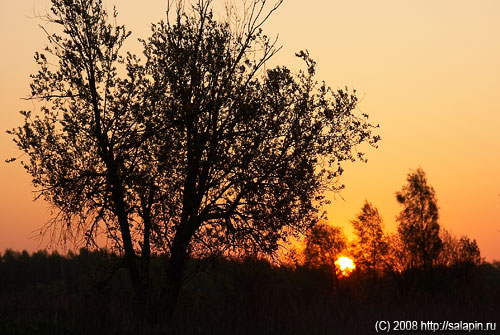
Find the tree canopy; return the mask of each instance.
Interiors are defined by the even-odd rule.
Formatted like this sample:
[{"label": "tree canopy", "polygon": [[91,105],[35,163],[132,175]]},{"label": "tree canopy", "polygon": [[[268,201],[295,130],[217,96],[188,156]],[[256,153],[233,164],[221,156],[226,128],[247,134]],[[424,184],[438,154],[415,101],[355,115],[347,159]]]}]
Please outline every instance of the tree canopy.
[{"label": "tree canopy", "polygon": [[340,254],[347,246],[347,240],[341,228],[331,226],[324,222],[321,222],[312,227],[306,236],[304,254],[304,264],[309,267],[314,268],[325,268],[330,272],[335,272],[335,266],[334,264]]},{"label": "tree canopy", "polygon": [[407,185],[404,185],[401,191],[396,193],[396,199],[403,207],[400,213],[397,217],[397,221],[399,222],[398,233],[408,252],[409,260],[409,267],[414,268],[429,268],[434,264],[442,248],[442,242],[439,234],[440,226],[438,222],[439,216],[437,202],[433,186],[428,185],[425,173],[420,167],[418,169],[409,173],[407,179]]},{"label": "tree canopy", "polygon": [[371,203],[366,200],[360,212],[357,216],[356,219],[351,221],[356,237],[355,253],[357,265],[373,273],[382,273],[384,269],[384,258],[388,251],[388,245],[384,235],[382,219],[376,207]]},{"label": "tree canopy", "polygon": [[224,253],[229,254],[244,250],[273,253],[288,236],[304,232],[316,221],[326,190],[337,188],[336,179],[342,172],[341,162],[364,160],[363,154],[356,149],[362,142],[374,146],[380,137],[371,133],[375,126],[368,121],[368,115],[356,113],[357,99],[355,92],[347,89],[334,90],[315,79],[317,65],[306,50],[296,54],[304,61],[305,69],[295,72],[281,65],[264,71],[263,64],[277,52],[276,41],[263,34],[262,25],[282,1],[265,11],[266,1],[252,1],[238,30],[227,21],[215,21],[211,1],[198,0],[193,6],[174,5],[169,1],[166,19],[152,26],[151,36],[143,41],[143,55],[123,54],[121,47],[130,33],[121,25],[116,24],[117,11],[109,18],[101,0],[52,0],[51,12],[45,19],[60,28],[60,33],[48,33],[48,48],[34,56],[40,70],[32,78],[30,99],[43,102],[39,110],[21,112],[25,118],[23,125],[10,131],[19,147],[30,159],[22,163],[31,176],[39,196],[48,201],[56,211],[48,231],[62,232],[62,237],[81,236],[87,244],[96,243],[96,237],[104,233],[117,249],[124,251],[133,285],[139,289],[147,280],[149,255],[152,251],[165,252],[171,257],[167,267],[167,292],[171,301],[175,301],[181,284],[184,263],[188,254]]}]

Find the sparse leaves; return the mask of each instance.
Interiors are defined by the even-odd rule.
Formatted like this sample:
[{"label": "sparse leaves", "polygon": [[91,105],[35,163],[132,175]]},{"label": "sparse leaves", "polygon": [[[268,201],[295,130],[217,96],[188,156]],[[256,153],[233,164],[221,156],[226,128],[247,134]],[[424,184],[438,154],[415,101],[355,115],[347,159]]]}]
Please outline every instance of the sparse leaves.
[{"label": "sparse leaves", "polygon": [[[31,175],[39,195],[51,203],[58,211],[50,228],[82,236],[89,245],[102,233],[125,253],[133,284],[138,289],[147,278],[147,262],[151,252],[166,252],[171,256],[167,272],[169,293],[178,294],[185,257],[191,252],[201,255],[213,253],[235,254],[242,249],[271,254],[277,250],[280,241],[304,232],[315,222],[324,198],[324,190],[337,188],[336,179],[343,171],[341,162],[366,159],[355,148],[364,142],[374,146],[379,137],[371,133],[375,126],[368,122],[366,114],[359,116],[355,109],[358,102],[355,91],[332,89],[315,79],[316,63],[305,50],[296,55],[305,61],[306,70],[295,73],[284,66],[262,71],[264,63],[279,50],[275,42],[262,32],[262,25],[279,5],[280,1],[266,13],[263,1],[253,1],[248,9],[248,16],[238,23],[236,34],[229,23],[215,21],[210,1],[198,1],[189,11],[180,0],[175,13],[169,0],[166,20],[153,25],[151,36],[143,41],[143,61],[133,54],[121,55],[120,49],[130,32],[116,23],[116,10],[110,20],[100,0],[52,0],[52,13],[46,19],[61,29],[61,34],[47,34],[49,44],[45,52],[34,54],[39,70],[32,78],[30,99],[45,102],[40,111],[26,112],[24,124],[11,132],[17,144],[31,159],[23,165]],[[145,261],[142,275],[135,263],[137,254]],[[343,240],[337,234],[333,242],[340,248]]]}]

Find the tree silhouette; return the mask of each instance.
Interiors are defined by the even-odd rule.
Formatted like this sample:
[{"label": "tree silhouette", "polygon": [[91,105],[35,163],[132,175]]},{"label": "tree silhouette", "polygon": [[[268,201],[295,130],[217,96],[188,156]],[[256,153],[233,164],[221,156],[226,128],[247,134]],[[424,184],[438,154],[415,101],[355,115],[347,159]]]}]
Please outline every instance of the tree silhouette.
[{"label": "tree silhouette", "polygon": [[443,245],[439,260],[440,264],[448,267],[460,265],[465,265],[476,266],[481,264],[482,260],[480,250],[475,239],[471,239],[467,236],[462,236],[458,239],[445,229],[441,229],[441,238]]},{"label": "tree silhouette", "polygon": [[384,271],[385,265],[384,259],[388,251],[388,245],[384,236],[382,219],[376,207],[366,200],[360,212],[357,216],[356,219],[351,221],[354,228],[354,232],[357,238],[354,252],[356,259],[356,265],[367,270],[373,274],[379,274]]},{"label": "tree silhouette", "polygon": [[408,184],[402,187],[402,191],[396,193],[397,201],[404,207],[396,218],[399,223],[398,232],[401,240],[404,244],[409,257],[408,264],[410,268],[429,269],[435,262],[442,248],[442,242],[439,235],[438,210],[436,197],[433,187],[427,184],[427,179],[423,170],[420,168],[409,173],[407,178]]},{"label": "tree silhouette", "polygon": [[312,227],[306,236],[306,245],[303,252],[304,256],[304,265],[311,268],[321,270],[329,276],[333,282],[337,291],[340,290],[338,278],[338,273],[341,269],[337,269],[335,262],[341,253],[347,246],[347,240],[341,228],[337,227],[333,227],[324,222],[320,222]]},{"label": "tree silhouette", "polygon": [[444,229],[441,229],[441,238],[443,243],[443,247],[438,260],[438,264],[451,270],[453,276],[453,280],[462,283],[468,283],[473,279],[473,275],[477,274],[478,268],[483,262],[479,248],[475,239],[471,240],[468,236],[461,236],[459,239]]},{"label": "tree silhouette", "polygon": [[335,266],[334,262],[340,254],[347,246],[347,240],[341,228],[337,227],[333,227],[324,222],[320,222],[312,227],[306,236],[306,245],[304,251],[304,264],[309,267],[314,268],[327,268],[329,271],[334,270]]},{"label": "tree silhouette", "polygon": [[398,275],[402,274],[405,270],[411,268],[411,261],[410,263],[411,256],[408,251],[406,244],[402,240],[400,234],[396,232],[388,235],[387,238],[388,246],[388,250],[387,259],[385,265],[386,269],[393,275]]},{"label": "tree silhouette", "polygon": [[[135,246],[134,231],[139,229],[148,235],[147,213],[141,210],[141,199],[148,196],[150,189],[138,192],[138,185],[146,185],[146,178],[137,178],[140,168],[147,164],[144,154],[149,141],[154,116],[150,115],[140,107],[142,78],[137,78],[130,58],[126,62],[128,77],[119,78],[117,66],[125,62],[119,55],[119,50],[129,34],[123,26],[110,24],[106,13],[100,1],[69,1],[53,0],[51,11],[44,19],[58,26],[63,34],[47,34],[49,44],[43,53],[35,53],[35,59],[39,69],[32,77],[30,99],[43,103],[38,112],[22,111],[25,118],[23,126],[10,131],[20,149],[29,155],[29,162],[21,162],[31,176],[39,196],[53,205],[57,212],[53,219],[42,231],[61,232],[61,239],[84,236],[86,244],[92,244],[96,236],[103,233],[125,254],[132,284],[138,289],[142,282]],[[149,239],[145,238],[141,254],[147,259]],[[135,217],[144,219],[142,223],[136,223]],[[111,21],[116,21],[116,11]]]},{"label": "tree silhouette", "polygon": [[462,236],[459,241],[459,245],[457,257],[458,258],[458,262],[464,264],[468,264],[474,266],[481,265],[482,261],[480,250],[477,243],[475,239],[471,240],[468,236]]},{"label": "tree silhouette", "polygon": [[[58,211],[50,228],[62,230],[67,236],[82,233],[90,244],[102,232],[125,254],[132,284],[139,290],[148,282],[148,260],[152,249],[170,255],[166,270],[167,280],[161,299],[166,305],[165,315],[172,316],[182,282],[184,265],[189,254],[230,253],[243,249],[254,249],[268,254],[276,251],[281,240],[306,231],[315,221],[324,198],[323,191],[336,187],[336,177],[342,173],[341,161],[364,160],[363,155],[353,148],[364,141],[374,146],[380,137],[372,135],[367,114],[357,115],[354,111],[357,101],[354,91],[334,90],[315,80],[316,64],[305,51],[296,55],[305,62],[306,70],[295,73],[282,66],[262,72],[263,64],[278,51],[274,41],[262,33],[261,26],[282,1],[265,12],[266,1],[252,1],[247,9],[248,14],[236,31],[229,23],[214,21],[210,0],[199,0],[189,11],[179,2],[176,8],[168,1],[167,20],[153,25],[151,37],[143,41],[145,62],[131,54],[121,58],[119,50],[129,34],[122,25],[111,25],[100,0],[52,0],[52,14],[46,19],[62,28],[62,35],[50,34],[47,54],[37,53],[35,57],[40,69],[33,77],[31,99],[45,102],[38,113],[22,112],[25,117],[23,126],[10,131],[19,147],[31,158],[23,164],[32,177],[40,196],[50,202]],[[143,261],[137,264],[138,254]]]},{"label": "tree silhouette", "polygon": [[459,241],[456,236],[455,236],[447,230],[441,227],[440,232],[440,236],[442,243],[442,249],[439,256],[438,263],[443,266],[448,267],[454,266],[457,262],[457,258],[459,245]]}]

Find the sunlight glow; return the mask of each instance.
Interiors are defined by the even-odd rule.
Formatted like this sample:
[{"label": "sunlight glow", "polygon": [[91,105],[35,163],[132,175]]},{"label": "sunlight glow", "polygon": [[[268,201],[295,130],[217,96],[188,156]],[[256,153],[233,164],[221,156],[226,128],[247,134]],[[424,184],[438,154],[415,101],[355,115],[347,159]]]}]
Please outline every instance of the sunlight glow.
[{"label": "sunlight glow", "polygon": [[348,257],[343,256],[339,258],[335,261],[335,265],[342,275],[343,276],[349,276],[354,269],[355,269],[355,265],[352,259]]}]

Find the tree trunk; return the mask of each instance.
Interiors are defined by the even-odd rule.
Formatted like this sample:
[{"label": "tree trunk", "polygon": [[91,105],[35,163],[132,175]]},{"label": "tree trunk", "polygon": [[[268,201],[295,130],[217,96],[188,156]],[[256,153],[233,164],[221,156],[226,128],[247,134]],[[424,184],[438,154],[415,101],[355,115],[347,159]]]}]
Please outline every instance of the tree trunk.
[{"label": "tree trunk", "polygon": [[131,282],[135,290],[141,289],[141,278],[139,268],[136,260],[136,256],[132,241],[130,230],[128,217],[126,211],[126,207],[123,198],[123,191],[116,175],[117,174],[115,170],[111,168],[110,179],[110,183],[112,186],[112,197],[115,205],[115,209],[122,237],[123,246],[125,253],[125,257],[126,265],[129,271]]},{"label": "tree trunk", "polygon": [[180,225],[178,233],[175,237],[172,245],[170,258],[166,270],[166,286],[161,295],[161,302],[159,302],[165,306],[164,314],[165,320],[168,324],[173,316],[176,308],[179,295],[182,285],[182,280],[185,263],[188,255],[187,250],[192,236],[188,231],[185,226],[181,230],[182,224]]},{"label": "tree trunk", "polygon": [[102,127],[101,111],[99,107],[99,95],[97,91],[97,87],[95,75],[94,60],[89,60],[89,67],[87,72],[89,83],[89,88],[91,95],[91,99],[95,121],[95,133],[101,157],[107,168],[107,185],[110,189],[115,208],[115,213],[117,217],[122,237],[123,246],[125,253],[125,259],[132,284],[137,292],[141,287],[141,277],[134,250],[131,236],[129,223],[124,196],[125,194],[123,180],[120,176],[120,171],[112,148],[109,144],[109,140],[106,134],[106,130]]},{"label": "tree trunk", "polygon": [[[166,322],[170,323],[174,315],[182,285],[182,282],[185,263],[188,255],[188,248],[192,238],[200,223],[199,221],[198,214],[202,197],[200,192],[197,189],[199,179],[200,159],[203,147],[198,141],[197,133],[192,123],[186,125],[186,134],[188,141],[187,159],[188,163],[187,172],[183,188],[182,211],[180,223],[177,229],[170,251],[170,258],[166,270],[166,286],[160,296],[161,299],[160,304],[165,305],[164,316]],[[191,114],[191,108],[186,102],[185,107],[186,115]]]}]

